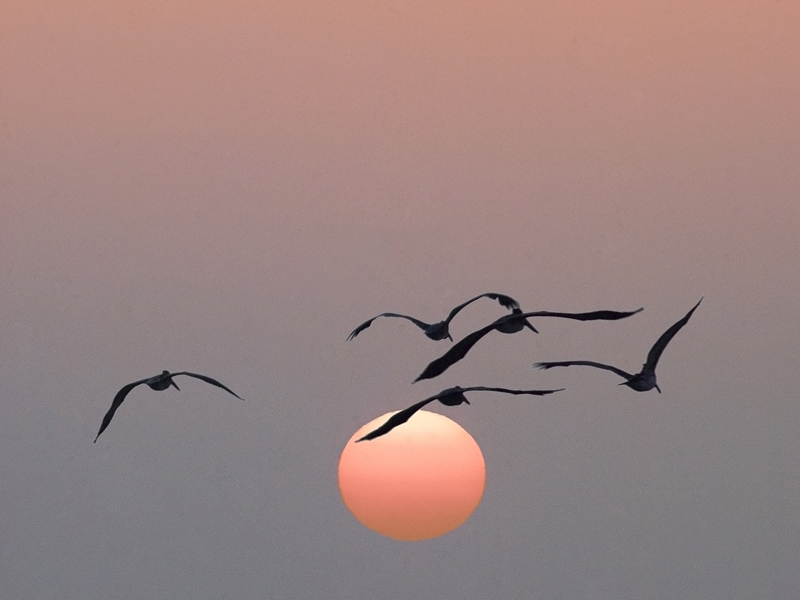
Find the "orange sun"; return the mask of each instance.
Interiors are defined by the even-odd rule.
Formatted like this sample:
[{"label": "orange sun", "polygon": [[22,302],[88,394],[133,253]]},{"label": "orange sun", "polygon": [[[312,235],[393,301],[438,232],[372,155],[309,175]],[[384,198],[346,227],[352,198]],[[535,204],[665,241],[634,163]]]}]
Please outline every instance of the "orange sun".
[{"label": "orange sun", "polygon": [[373,440],[355,443],[360,437],[384,423],[393,413],[388,413],[364,425],[350,438],[341,455],[338,472],[340,489],[344,503],[361,523],[379,533],[400,540],[419,540],[437,537],[458,527],[470,516],[480,502],[485,485],[485,463],[479,447],[469,433],[452,420],[439,414],[420,410],[408,422]]}]

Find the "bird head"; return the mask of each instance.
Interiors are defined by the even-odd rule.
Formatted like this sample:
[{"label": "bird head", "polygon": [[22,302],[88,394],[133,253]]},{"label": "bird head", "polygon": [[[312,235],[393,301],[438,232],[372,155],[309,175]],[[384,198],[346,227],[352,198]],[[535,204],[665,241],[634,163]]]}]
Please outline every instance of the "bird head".
[{"label": "bird head", "polygon": [[180,391],[180,389],[175,382],[170,376],[170,372],[167,370],[163,370],[162,372],[162,376],[169,379],[169,385],[166,387],[175,387],[176,389]]}]

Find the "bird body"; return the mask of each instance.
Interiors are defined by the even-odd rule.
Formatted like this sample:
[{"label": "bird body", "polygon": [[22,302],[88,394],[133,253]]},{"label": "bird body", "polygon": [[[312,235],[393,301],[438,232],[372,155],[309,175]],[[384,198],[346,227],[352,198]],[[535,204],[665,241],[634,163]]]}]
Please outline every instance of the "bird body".
[{"label": "bird body", "polygon": [[97,435],[94,441],[95,443],[100,435],[108,426],[116,411],[125,399],[132,389],[142,384],[145,384],[152,389],[156,391],[162,391],[172,386],[181,391],[172,378],[179,375],[184,375],[196,378],[223,389],[240,399],[242,399],[230,389],[219,382],[209,377],[203,375],[187,372],[180,372],[172,373],[165,370],[161,373],[152,377],[143,379],[123,386],[114,397],[111,407],[104,417]]},{"label": "bird body", "polygon": [[599,320],[616,320],[628,317],[643,310],[641,308],[634,311],[622,312],[605,310],[580,313],[571,313],[547,311],[523,312],[515,311],[468,335],[454,345],[442,356],[430,363],[414,382],[435,377],[441,374],[453,364],[461,360],[478,341],[493,330],[498,330],[504,333],[514,333],[520,331],[527,326],[533,327],[526,323],[528,317],[553,317],[584,321]]},{"label": "bird body", "polygon": [[541,396],[551,394],[564,389],[546,390],[513,390],[505,388],[477,386],[463,388],[456,386],[442,391],[392,415],[384,424],[360,438],[356,442],[371,440],[384,435],[406,422],[417,412],[429,403],[437,400],[445,406],[455,406],[466,403],[471,404],[465,395],[466,392],[477,391],[488,391],[505,393],[515,395],[534,395]]},{"label": "bird body", "polygon": [[[169,372],[165,370],[160,374],[147,379],[143,381],[150,388],[157,391],[162,391],[170,387],[174,387],[180,391],[180,389],[172,378],[174,374],[169,374]],[[137,385],[142,382],[136,382]]]},{"label": "bird body", "polygon": [[523,314],[521,308],[512,309],[511,315],[507,315],[495,321],[496,325],[494,329],[502,333],[510,334],[518,332],[527,327],[535,333],[539,333],[525,317],[519,317]]},{"label": "bird body", "polygon": [[636,391],[643,392],[655,389],[661,394],[661,389],[658,385],[655,370],[661,355],[668,344],[677,333],[688,321],[703,299],[702,296],[697,304],[681,319],[675,323],[660,336],[648,353],[647,359],[639,373],[631,374],[611,365],[590,361],[581,360],[548,362],[540,362],[533,365],[541,369],[549,369],[555,367],[572,366],[576,365],[583,366],[590,366],[611,371],[627,380],[619,385],[625,385]]},{"label": "bird body", "polygon": [[432,324],[426,323],[410,316],[391,312],[386,312],[370,319],[360,325],[352,331],[348,338],[349,341],[355,338],[360,332],[369,327],[373,321],[381,317],[387,317],[402,318],[410,321],[419,327],[428,338],[437,341],[445,339],[452,341],[452,337],[449,331],[449,325],[453,318],[465,307],[471,303],[483,297],[487,297],[496,301],[506,308],[519,311],[519,305],[516,300],[506,295],[495,293],[484,293],[473,298],[459,305],[452,309],[445,320]]}]

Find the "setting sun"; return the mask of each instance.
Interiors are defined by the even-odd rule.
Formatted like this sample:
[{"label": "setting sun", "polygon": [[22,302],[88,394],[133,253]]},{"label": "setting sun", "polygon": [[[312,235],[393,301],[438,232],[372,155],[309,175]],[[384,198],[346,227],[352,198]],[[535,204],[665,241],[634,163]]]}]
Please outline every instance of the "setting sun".
[{"label": "setting sun", "polygon": [[406,423],[378,439],[356,444],[355,440],[384,422],[394,413],[388,413],[366,424],[353,434],[342,452],[339,464],[339,487],[345,504],[361,523],[379,533],[400,540],[422,540],[439,536],[456,528],[466,521],[480,502],[485,484],[485,463],[480,449],[470,434],[449,418],[432,412],[419,411]]}]

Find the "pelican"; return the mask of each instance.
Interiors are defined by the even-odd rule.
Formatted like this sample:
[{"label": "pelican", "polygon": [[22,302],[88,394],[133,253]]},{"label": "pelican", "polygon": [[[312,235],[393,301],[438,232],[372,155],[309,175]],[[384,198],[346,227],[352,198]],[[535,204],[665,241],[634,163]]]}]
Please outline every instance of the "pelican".
[{"label": "pelican", "polygon": [[389,312],[385,312],[370,319],[360,325],[351,332],[348,338],[349,341],[356,337],[359,333],[370,326],[374,320],[383,317],[395,317],[407,319],[419,327],[428,338],[437,341],[447,338],[452,342],[453,340],[449,331],[449,323],[462,309],[471,303],[481,298],[486,297],[495,300],[505,308],[513,310],[519,310],[519,306],[518,302],[509,296],[496,293],[484,293],[469,300],[459,305],[452,309],[446,319],[438,323],[430,324],[421,321],[411,316]]},{"label": "pelican", "polygon": [[655,388],[660,394],[661,391],[657,383],[655,370],[659,359],[666,346],[676,334],[688,321],[695,310],[703,299],[702,296],[699,302],[681,319],[674,324],[661,335],[650,350],[640,372],[636,374],[630,374],[613,366],[597,362],[580,360],[574,361],[540,362],[533,364],[540,369],[576,365],[590,366],[611,371],[627,380],[619,385],[625,385],[636,391],[642,392],[649,391]]},{"label": "pelican", "polygon": [[227,387],[214,379],[203,375],[187,372],[170,373],[169,371],[165,370],[160,374],[131,383],[124,386],[118,391],[113,400],[110,408],[104,417],[97,435],[94,441],[96,443],[97,439],[108,426],[114,414],[131,390],[142,384],[147,384],[152,390],[161,391],[173,386],[180,391],[180,389],[173,380],[174,376],[184,375],[196,378],[221,388],[240,399],[240,397]]},{"label": "pelican", "polygon": [[516,395],[534,395],[541,396],[563,391],[564,388],[552,390],[513,390],[504,388],[476,386],[463,388],[456,386],[442,391],[435,395],[430,397],[392,415],[384,424],[356,441],[357,442],[374,439],[384,435],[396,427],[408,421],[419,410],[431,402],[437,400],[446,406],[456,406],[464,403],[470,404],[464,393],[474,391],[485,391],[498,392]]},{"label": "pelican", "polygon": [[442,356],[431,362],[421,374],[415,379],[413,383],[438,376],[455,363],[462,359],[477,342],[491,331],[496,330],[506,333],[513,333],[524,329],[528,317],[556,317],[583,321],[600,320],[616,320],[628,317],[643,310],[643,307],[633,311],[623,312],[605,310],[582,313],[571,313],[544,311],[528,312],[515,311],[468,335],[453,346]]}]

